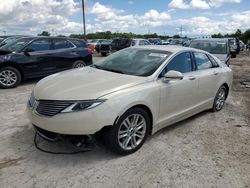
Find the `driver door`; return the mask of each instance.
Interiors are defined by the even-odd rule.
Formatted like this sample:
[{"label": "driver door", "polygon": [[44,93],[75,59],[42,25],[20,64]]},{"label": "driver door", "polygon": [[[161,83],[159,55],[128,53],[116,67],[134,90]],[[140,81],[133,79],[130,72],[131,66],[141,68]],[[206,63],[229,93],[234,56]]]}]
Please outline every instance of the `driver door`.
[{"label": "driver door", "polygon": [[[159,121],[159,128],[161,128],[178,121],[188,116],[194,111],[197,104],[197,100],[196,100],[198,93],[197,91],[198,87],[198,82],[195,75],[194,66],[191,56],[190,52],[184,52],[177,55],[170,61],[162,72],[160,76],[161,77],[158,81],[160,85],[160,98]],[[168,82],[164,82],[163,78],[166,72],[171,70],[178,71],[182,73],[184,77],[180,80],[171,80]]]},{"label": "driver door", "polygon": [[27,72],[27,76],[30,77],[41,76],[48,75],[55,72],[56,68],[56,64],[53,61],[51,50],[52,42],[50,38],[41,38],[33,41],[25,47],[24,52],[25,50],[29,51],[25,56],[25,62],[24,66],[26,70],[25,72]]}]

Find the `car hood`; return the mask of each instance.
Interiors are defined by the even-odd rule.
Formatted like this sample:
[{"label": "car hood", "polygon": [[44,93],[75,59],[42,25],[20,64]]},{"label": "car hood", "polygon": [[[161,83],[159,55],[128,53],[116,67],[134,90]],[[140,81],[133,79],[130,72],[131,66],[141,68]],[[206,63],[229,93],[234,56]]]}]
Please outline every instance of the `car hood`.
[{"label": "car hood", "polygon": [[85,67],[83,68],[70,70],[55,74],[47,77],[38,82],[34,89],[34,94],[37,100],[85,100],[96,99],[102,96],[136,85],[143,83],[147,81],[146,77],[133,76],[106,71],[90,67]]}]

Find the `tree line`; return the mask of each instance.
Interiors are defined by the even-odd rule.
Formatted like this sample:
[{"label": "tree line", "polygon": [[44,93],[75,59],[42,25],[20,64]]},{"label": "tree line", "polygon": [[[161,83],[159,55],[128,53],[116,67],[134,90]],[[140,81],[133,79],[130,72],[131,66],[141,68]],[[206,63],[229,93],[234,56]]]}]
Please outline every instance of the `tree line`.
[{"label": "tree line", "polygon": [[249,44],[250,44],[250,29],[249,29],[244,32],[243,33],[240,29],[236,29],[238,30],[234,33],[230,34],[226,34],[224,35],[220,33],[211,35],[212,38],[228,38],[232,37],[234,38],[238,38],[244,42],[244,43]]},{"label": "tree line", "polygon": [[[88,33],[86,36],[87,39],[111,39],[120,37],[121,38],[159,38],[163,40],[165,40],[169,38],[180,38],[180,36],[178,35],[170,36],[166,36],[155,34],[157,33],[151,34],[136,34],[131,32],[127,33],[119,33],[117,32],[113,33],[110,31],[104,31],[106,32],[102,32]],[[240,29],[236,29],[238,30],[234,33],[230,34],[224,34],[219,33],[211,35],[212,38],[227,38],[231,37],[238,38],[244,42],[245,43],[250,44],[250,29],[249,29],[244,32],[243,33]],[[72,34],[68,37],[75,38],[84,39],[84,35],[82,34]],[[43,31],[42,33],[38,34],[38,36],[50,36],[51,34],[47,31]],[[60,37],[66,37],[63,35],[57,35]],[[186,36],[183,38],[187,38]]]}]

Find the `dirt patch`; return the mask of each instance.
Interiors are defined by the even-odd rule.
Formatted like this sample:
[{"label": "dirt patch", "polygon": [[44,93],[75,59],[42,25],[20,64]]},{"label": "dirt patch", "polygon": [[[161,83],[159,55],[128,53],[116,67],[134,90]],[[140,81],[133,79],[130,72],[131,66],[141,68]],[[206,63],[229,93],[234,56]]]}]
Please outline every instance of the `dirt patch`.
[{"label": "dirt patch", "polygon": [[25,158],[21,157],[18,157],[20,158],[12,159],[6,159],[6,158],[0,161],[0,169],[1,169],[13,166],[17,166],[19,161],[23,160]]}]

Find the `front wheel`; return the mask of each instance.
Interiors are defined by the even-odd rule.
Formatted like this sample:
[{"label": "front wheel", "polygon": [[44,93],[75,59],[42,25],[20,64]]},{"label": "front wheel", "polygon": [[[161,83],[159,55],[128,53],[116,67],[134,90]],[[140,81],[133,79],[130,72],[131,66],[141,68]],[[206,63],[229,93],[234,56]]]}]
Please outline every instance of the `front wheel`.
[{"label": "front wheel", "polygon": [[123,155],[131,154],[132,153],[138,150],[143,144],[148,134],[150,125],[150,120],[148,115],[146,111],[140,108],[132,108],[123,114],[117,123],[117,124],[110,128],[106,133],[105,137],[107,146],[116,153]]},{"label": "front wheel", "polygon": [[227,92],[228,92],[225,86],[223,86],[225,85],[221,86],[217,92],[216,96],[215,97],[213,107],[212,109],[214,112],[219,111],[223,108],[224,105],[226,100]]},{"label": "front wheel", "polygon": [[87,65],[83,62],[84,61],[78,60],[73,63],[73,68],[81,68]]},{"label": "front wheel", "polygon": [[17,86],[21,81],[21,75],[20,73],[16,68],[12,67],[4,67],[0,69],[0,88],[8,89],[9,88],[13,88]]}]

